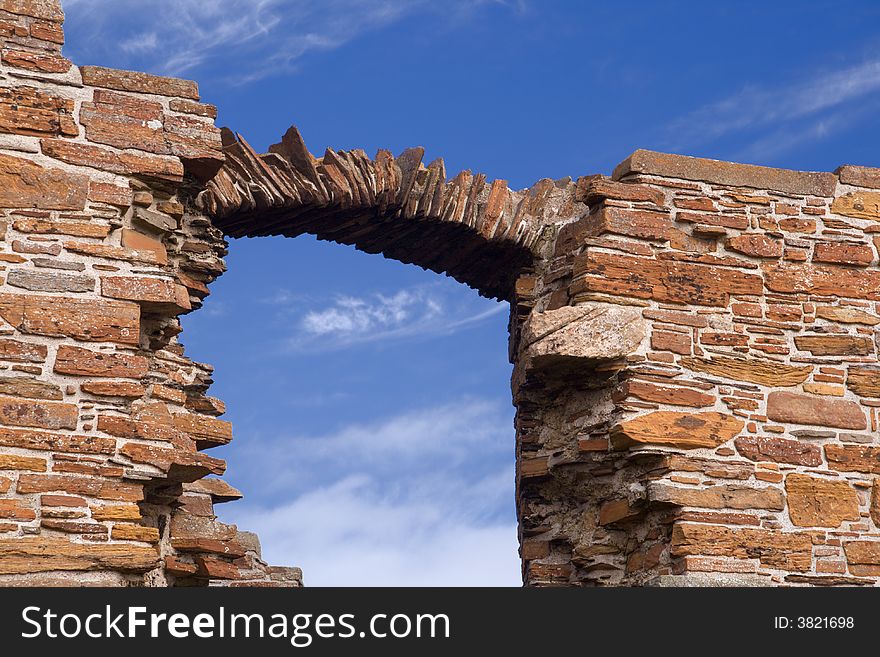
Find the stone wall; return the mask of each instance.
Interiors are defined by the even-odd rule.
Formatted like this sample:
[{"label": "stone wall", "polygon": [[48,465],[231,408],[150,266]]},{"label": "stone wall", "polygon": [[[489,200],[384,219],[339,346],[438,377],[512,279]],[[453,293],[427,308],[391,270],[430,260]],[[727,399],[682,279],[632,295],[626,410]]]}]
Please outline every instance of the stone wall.
[{"label": "stone wall", "polygon": [[210,282],[224,270],[225,239],[206,217],[192,210],[192,197],[223,165],[219,132],[214,126],[215,108],[201,103],[195,83],[94,67],[76,67],[61,55],[63,15],[58,2],[47,0],[0,0],[0,232],[0,319],[0,584],[195,585],[213,582],[298,585],[298,570],[268,568],[260,559],[257,538],[216,521],[212,504],[236,499],[241,495],[221,480],[202,477],[223,474],[226,464],[203,450],[231,441],[231,424],[216,418],[224,412],[223,402],[205,395],[211,381],[211,367],[188,360],[179,341],[179,316],[201,306]]},{"label": "stone wall", "polygon": [[212,368],[189,360],[178,340],[180,315],[197,309],[224,266],[225,236],[314,235],[452,276],[489,297],[509,301],[513,400],[516,407],[517,497],[524,582],[528,585],[876,585],[880,579],[880,450],[877,438],[880,378],[877,329],[880,324],[880,170],[846,166],[832,174],[791,171],[637,151],[611,175],[544,181],[520,192],[467,170],[448,180],[442,159],[425,165],[421,148],[370,158],[360,150],[311,155],[295,127],[263,155],[234,133],[214,128],[215,108],[201,103],[194,82],[71,64],[61,54],[63,15],[57,0],[0,0],[0,517],[0,584],[207,585],[300,585],[298,569],[271,568],[260,560],[257,537],[217,521],[212,506],[241,496],[219,478],[226,465],[206,451],[233,438],[221,401],[208,396]]}]

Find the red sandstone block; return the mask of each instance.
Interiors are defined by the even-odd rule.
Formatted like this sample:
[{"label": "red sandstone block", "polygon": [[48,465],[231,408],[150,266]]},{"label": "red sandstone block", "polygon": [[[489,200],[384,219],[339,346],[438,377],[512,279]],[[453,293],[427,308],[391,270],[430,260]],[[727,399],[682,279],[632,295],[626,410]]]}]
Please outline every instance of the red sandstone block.
[{"label": "red sandstone block", "polygon": [[149,371],[149,361],[141,356],[119,353],[111,353],[99,352],[69,345],[61,345],[58,349],[54,367],[56,373],[78,376],[112,377],[138,379],[144,377]]},{"label": "red sandstone block", "polygon": [[615,169],[612,178],[617,180],[636,173],[707,182],[720,185],[772,190],[795,195],[808,195],[827,197],[832,196],[838,179],[831,173],[805,172],[734,163],[641,150],[637,150]]},{"label": "red sandstone block", "polygon": [[119,70],[93,66],[83,66],[81,69],[84,85],[121,91],[134,92],[176,97],[193,100],[199,100],[198,85],[194,82],[175,78],[163,77],[136,72]]}]

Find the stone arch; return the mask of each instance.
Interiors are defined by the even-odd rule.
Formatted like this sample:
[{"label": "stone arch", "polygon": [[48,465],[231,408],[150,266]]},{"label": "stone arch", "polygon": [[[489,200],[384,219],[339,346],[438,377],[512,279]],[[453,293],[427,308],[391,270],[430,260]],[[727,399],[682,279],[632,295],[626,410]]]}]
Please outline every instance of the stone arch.
[{"label": "stone arch", "polygon": [[485,175],[463,171],[447,182],[444,160],[439,158],[424,166],[424,148],[409,148],[396,158],[388,150],[380,150],[372,160],[362,150],[338,151],[328,148],[319,159],[310,154],[297,128],[293,127],[265,154],[257,154],[244,138],[224,128],[222,133],[225,164],[196,199],[196,205],[229,237],[294,236],[309,233],[321,239],[351,245],[367,253],[380,253],[389,258],[448,275],[490,298],[512,301],[517,278],[531,270],[539,254],[544,227],[562,217],[570,217],[585,208],[574,200],[575,185],[569,180],[541,180],[528,190],[512,191],[504,180],[488,182]]}]

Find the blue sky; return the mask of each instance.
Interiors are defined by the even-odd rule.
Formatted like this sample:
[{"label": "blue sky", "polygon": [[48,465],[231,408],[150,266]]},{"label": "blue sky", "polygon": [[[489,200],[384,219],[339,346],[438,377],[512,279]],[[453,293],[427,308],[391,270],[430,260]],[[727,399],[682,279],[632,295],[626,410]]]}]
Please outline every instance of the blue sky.
[{"label": "blue sky", "polygon": [[[880,5],[870,1],[684,2],[576,2],[541,0],[66,0],[68,55],[79,64],[98,64],[198,79],[204,99],[221,107],[218,123],[242,132],[261,151],[296,123],[314,153],[333,148],[427,147],[426,161],[442,155],[450,172],[470,167],[524,188],[540,178],[607,173],[632,151],[642,148],[801,169],[832,170],[844,163],[880,166]],[[237,439],[217,452],[230,463],[227,479],[246,493],[245,501],[220,507],[222,518],[259,532],[270,562],[303,566],[307,585],[519,585],[514,509],[513,438],[506,337],[507,308],[439,275],[306,237],[233,241],[226,274],[215,285],[204,309],[185,319],[183,340],[191,357],[216,365],[214,394],[226,400]]]}]

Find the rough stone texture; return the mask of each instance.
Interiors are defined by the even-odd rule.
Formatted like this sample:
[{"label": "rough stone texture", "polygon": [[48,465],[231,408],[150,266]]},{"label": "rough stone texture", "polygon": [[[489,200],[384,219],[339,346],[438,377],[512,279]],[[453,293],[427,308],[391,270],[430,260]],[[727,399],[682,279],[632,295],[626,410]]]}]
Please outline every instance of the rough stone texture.
[{"label": "rough stone texture", "polygon": [[27,149],[0,149],[0,463],[0,585],[123,586],[220,585],[301,586],[299,569],[271,568],[261,560],[258,540],[216,520],[213,506],[242,496],[220,479],[202,477],[224,474],[225,462],[201,450],[231,440],[231,426],[218,418],[224,405],[204,395],[211,381],[211,367],[188,360],[178,339],[179,315],[201,306],[208,284],[224,270],[224,237],[194,205],[194,198],[226,160],[210,107],[199,103],[196,83],[97,67],[78,68],[60,55],[63,14],[58,0],[0,0],[0,9],[14,37],[0,36],[0,132],[28,139]]},{"label": "rough stone texture", "polygon": [[205,451],[234,438],[221,401],[207,396],[213,370],[184,356],[178,315],[199,309],[212,281],[225,271],[226,236],[313,235],[447,274],[488,296],[509,301],[513,400],[516,407],[517,497],[523,580],[527,586],[668,585],[877,585],[880,581],[880,367],[876,329],[880,322],[880,170],[848,165],[833,173],[798,172],[637,150],[613,175],[542,181],[521,192],[466,170],[448,181],[442,159],[424,165],[419,147],[401,153],[328,150],[316,158],[294,127],[266,154],[257,154],[241,136],[214,128],[215,108],[199,102],[194,82],[71,64],[61,54],[63,13],[57,0],[0,0],[17,37],[0,37],[0,132],[27,142],[27,149],[0,149],[0,584],[301,586],[300,570],[266,566],[256,536],[217,521],[212,506],[243,495],[218,478],[227,465]]}]

